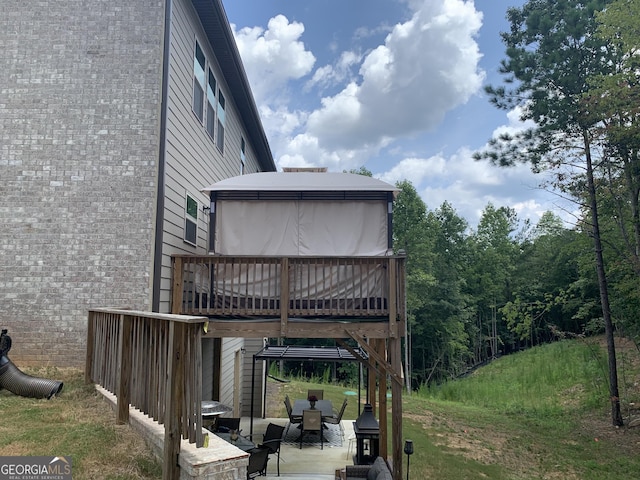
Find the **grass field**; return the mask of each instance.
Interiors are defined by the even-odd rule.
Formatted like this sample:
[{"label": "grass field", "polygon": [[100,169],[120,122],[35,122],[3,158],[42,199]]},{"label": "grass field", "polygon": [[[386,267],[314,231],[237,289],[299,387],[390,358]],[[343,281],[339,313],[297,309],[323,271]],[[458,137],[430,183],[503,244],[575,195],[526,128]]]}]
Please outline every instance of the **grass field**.
[{"label": "grass field", "polygon": [[[606,361],[601,344],[574,340],[536,348],[496,360],[465,378],[408,395],[403,400],[403,438],[413,439],[415,452],[410,464],[410,479],[470,480],[477,479],[560,479],[577,480],[640,479],[640,427],[612,428],[606,380]],[[26,371],[32,375],[65,381],[65,387],[60,397],[49,401],[22,398],[0,390],[0,455],[72,455],[74,479],[160,479],[161,470],[142,440],[125,425],[116,425],[114,413],[91,387],[84,385],[82,372],[75,370],[43,369]],[[618,347],[621,400],[626,421],[640,415],[640,358],[634,346],[619,340]],[[304,396],[308,388],[318,384],[293,379],[279,384],[269,405],[268,415],[285,416],[282,400],[287,393],[292,399]],[[324,384],[325,397],[341,404],[347,386]],[[351,400],[344,418],[357,418],[357,404]]]},{"label": "grass field", "polygon": [[44,369],[22,369],[25,373],[38,377],[64,381],[64,387],[60,395],[52,400],[19,397],[5,390],[0,390],[0,456],[71,456],[73,463],[73,480],[113,479],[155,479],[162,478],[161,466],[154,458],[143,440],[126,425],[116,425],[114,413],[92,385],[84,385],[84,373],[76,369],[65,369],[48,368]]}]

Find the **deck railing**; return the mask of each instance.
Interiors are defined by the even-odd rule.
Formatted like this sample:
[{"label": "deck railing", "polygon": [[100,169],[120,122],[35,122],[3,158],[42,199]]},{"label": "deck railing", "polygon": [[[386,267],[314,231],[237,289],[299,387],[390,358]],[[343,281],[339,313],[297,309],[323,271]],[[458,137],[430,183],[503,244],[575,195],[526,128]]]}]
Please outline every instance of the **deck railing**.
[{"label": "deck railing", "polygon": [[129,418],[129,406],[135,407],[165,427],[163,479],[179,478],[178,456],[182,437],[200,448],[204,444],[201,409],[202,381],[202,361],[201,342],[203,327],[208,318],[113,309],[95,309],[88,312],[88,324],[85,381],[98,384],[117,397],[117,423],[127,423]]},{"label": "deck railing", "polygon": [[195,315],[243,317],[357,317],[361,318],[386,317],[392,312],[402,312],[404,308],[403,302],[396,293],[404,291],[404,257],[390,256],[360,257],[303,257],[184,255],[173,255],[172,312]]}]

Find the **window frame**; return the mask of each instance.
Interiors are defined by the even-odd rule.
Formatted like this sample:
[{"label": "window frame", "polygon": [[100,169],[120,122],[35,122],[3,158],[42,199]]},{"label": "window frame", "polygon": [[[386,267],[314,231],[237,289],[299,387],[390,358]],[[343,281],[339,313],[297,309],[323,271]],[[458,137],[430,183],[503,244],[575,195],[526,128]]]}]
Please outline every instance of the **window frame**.
[{"label": "window frame", "polygon": [[[185,194],[184,217],[184,223],[183,238],[184,242],[197,247],[198,229],[198,219],[199,203],[196,198],[188,193]],[[189,235],[189,234],[193,230],[193,241]]]},{"label": "window frame", "polygon": [[240,159],[240,175],[244,175],[246,166],[246,143],[244,137],[241,137]]},{"label": "window frame", "polygon": [[217,129],[216,118],[216,114],[217,98],[216,94],[217,86],[217,82],[213,70],[210,65],[206,72],[208,72],[207,79],[207,86],[205,99],[206,111],[205,128],[211,139],[215,141],[215,133]]},{"label": "window frame", "polygon": [[226,114],[226,100],[221,88],[218,88],[217,120],[216,138],[215,141],[216,145],[222,154],[224,153],[224,149]]},{"label": "window frame", "polygon": [[[206,65],[207,63],[205,53],[197,39],[195,41],[193,56],[193,80],[192,103],[192,111],[202,125],[204,121],[204,109],[206,88],[204,84],[207,80],[206,75]],[[202,68],[200,69],[196,68],[198,64]],[[202,64],[199,57],[201,56]],[[198,93],[198,97],[196,97],[196,93]]]}]

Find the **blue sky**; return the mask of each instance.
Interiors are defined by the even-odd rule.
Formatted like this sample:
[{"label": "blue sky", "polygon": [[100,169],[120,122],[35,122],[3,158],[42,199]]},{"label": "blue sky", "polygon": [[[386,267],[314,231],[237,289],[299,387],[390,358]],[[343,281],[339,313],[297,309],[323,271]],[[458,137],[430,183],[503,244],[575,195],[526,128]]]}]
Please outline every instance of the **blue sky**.
[{"label": "blue sky", "polygon": [[447,201],[474,227],[487,203],[514,208],[521,219],[529,218],[534,224],[544,211],[551,210],[565,218],[564,209],[573,207],[561,204],[558,197],[539,188],[542,176],[532,174],[526,165],[505,169],[474,161],[471,156],[498,132],[522,128],[517,112],[502,112],[489,104],[482,86],[500,83],[499,65],[505,51],[499,33],[510,28],[505,18],[507,7],[523,5],[524,0],[302,0],[225,0],[225,6],[278,168],[300,166],[324,166],[335,172],[365,166],[374,176],[390,183],[405,179],[410,180],[430,210]]}]

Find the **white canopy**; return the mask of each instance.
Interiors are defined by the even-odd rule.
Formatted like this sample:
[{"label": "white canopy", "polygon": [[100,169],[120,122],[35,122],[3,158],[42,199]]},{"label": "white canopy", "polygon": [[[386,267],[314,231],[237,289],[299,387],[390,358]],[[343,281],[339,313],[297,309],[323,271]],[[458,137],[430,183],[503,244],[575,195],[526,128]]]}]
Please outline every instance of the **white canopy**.
[{"label": "white canopy", "polygon": [[331,172],[262,172],[238,176],[226,179],[204,188],[202,192],[239,191],[333,191],[363,191],[398,192],[396,187],[380,180],[359,174]]},{"label": "white canopy", "polygon": [[[202,190],[210,193],[213,242],[210,249],[217,254],[233,256],[316,256],[357,257],[382,256],[390,253],[391,203],[398,188],[379,180],[358,174],[317,172],[263,172],[225,179]],[[345,292],[351,288],[352,297],[375,298],[380,296],[383,275],[379,268],[370,268],[366,272],[341,266],[331,266],[317,279],[308,272],[299,274],[298,287],[321,298],[324,294],[328,295],[339,289]],[[252,278],[251,295],[266,299],[272,280],[269,273],[253,269],[249,272],[238,269],[214,276],[217,282],[211,289],[220,292],[226,288],[234,288],[241,283],[231,279]],[[202,289],[210,290],[202,279],[210,277],[206,271],[196,283],[202,283]],[[232,296],[238,292],[224,292]]]},{"label": "white canopy", "polygon": [[225,179],[202,190],[210,193],[215,220],[213,249],[215,253],[227,255],[342,256],[374,256],[387,254],[389,247],[389,223],[390,205],[397,188],[385,182],[366,176],[348,173],[308,172],[263,172]]}]

